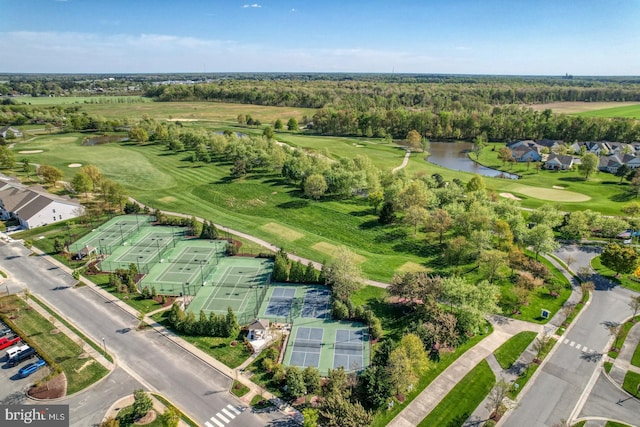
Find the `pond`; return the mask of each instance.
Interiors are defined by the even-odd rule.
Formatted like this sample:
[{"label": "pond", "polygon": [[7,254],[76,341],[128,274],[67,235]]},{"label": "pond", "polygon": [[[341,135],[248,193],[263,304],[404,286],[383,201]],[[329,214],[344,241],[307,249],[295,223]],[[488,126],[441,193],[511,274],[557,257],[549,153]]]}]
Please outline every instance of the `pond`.
[{"label": "pond", "polygon": [[473,173],[485,176],[512,179],[519,179],[518,175],[508,173],[483,166],[470,159],[468,155],[472,151],[473,144],[468,142],[430,142],[430,155],[428,161],[435,164],[449,169]]},{"label": "pond", "polygon": [[84,139],[82,145],[86,146],[90,146],[109,143],[116,142],[124,142],[129,141],[129,138],[125,136],[111,135],[101,135],[103,136],[88,137]]}]

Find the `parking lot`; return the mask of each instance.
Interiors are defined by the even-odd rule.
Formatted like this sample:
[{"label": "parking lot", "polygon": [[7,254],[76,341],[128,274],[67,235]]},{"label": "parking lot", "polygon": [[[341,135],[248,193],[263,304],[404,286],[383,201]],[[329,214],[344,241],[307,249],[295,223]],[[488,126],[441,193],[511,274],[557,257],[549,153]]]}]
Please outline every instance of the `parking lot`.
[{"label": "parking lot", "polygon": [[[26,401],[25,393],[31,385],[47,375],[48,369],[41,369],[26,378],[20,378],[18,373],[21,368],[36,361],[37,357],[31,358],[13,367],[9,367],[7,361],[7,350],[13,347],[24,345],[23,341],[16,344],[16,345],[0,350],[0,404],[17,404]],[[0,333],[7,327],[4,323],[0,321]]]}]

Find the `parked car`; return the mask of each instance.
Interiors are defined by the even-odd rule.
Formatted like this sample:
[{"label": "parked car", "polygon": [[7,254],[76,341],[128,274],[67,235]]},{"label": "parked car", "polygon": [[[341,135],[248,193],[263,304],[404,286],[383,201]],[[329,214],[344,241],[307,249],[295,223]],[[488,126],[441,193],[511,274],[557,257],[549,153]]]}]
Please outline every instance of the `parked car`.
[{"label": "parked car", "polygon": [[10,367],[15,366],[28,359],[36,356],[36,351],[32,347],[26,346],[27,348],[20,351],[9,359],[7,363]]},{"label": "parked car", "polygon": [[20,342],[21,338],[17,336],[13,336],[11,337],[4,337],[0,338],[0,350],[7,348],[16,344]]},{"label": "parked car", "polygon": [[13,333],[12,329],[9,328],[3,325],[0,325],[0,337],[5,337],[9,335],[12,335]]},{"label": "parked car", "polygon": [[19,370],[18,374],[20,378],[25,378],[37,371],[42,367],[46,365],[46,362],[42,359],[38,359],[37,361],[29,364],[23,367]]}]

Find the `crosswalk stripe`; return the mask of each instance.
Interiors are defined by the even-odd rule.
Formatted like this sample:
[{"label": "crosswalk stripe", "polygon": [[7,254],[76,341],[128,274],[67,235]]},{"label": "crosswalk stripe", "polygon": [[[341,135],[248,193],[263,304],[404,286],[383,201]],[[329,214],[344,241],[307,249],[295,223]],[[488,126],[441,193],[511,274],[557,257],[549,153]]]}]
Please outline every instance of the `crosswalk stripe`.
[{"label": "crosswalk stripe", "polygon": [[241,413],[237,408],[230,404],[226,406],[228,407],[226,408],[228,408],[233,411],[236,415],[239,415]]},{"label": "crosswalk stripe", "polygon": [[578,350],[580,350],[581,346],[580,344],[577,344],[575,348]]},{"label": "crosswalk stripe", "polygon": [[229,423],[229,420],[223,416],[223,415],[218,412],[217,414],[216,412],[216,416],[218,417],[226,423]]},{"label": "crosswalk stripe", "polygon": [[232,419],[236,418],[235,417],[235,415],[225,408],[224,407],[221,411],[226,415]]},{"label": "crosswalk stripe", "polygon": [[[219,427],[224,427],[224,424],[223,424],[215,418],[213,417],[211,417],[211,421],[212,421]],[[212,425],[211,427],[213,427]]]},{"label": "crosswalk stripe", "polygon": [[576,342],[572,341],[571,342],[569,345],[572,347],[574,347],[575,343]]},{"label": "crosswalk stripe", "polygon": [[569,339],[565,339],[564,342],[564,344],[567,344],[569,341]]},{"label": "crosswalk stripe", "polygon": [[213,425],[207,421],[206,423],[205,421],[205,426],[208,427],[213,427]]}]

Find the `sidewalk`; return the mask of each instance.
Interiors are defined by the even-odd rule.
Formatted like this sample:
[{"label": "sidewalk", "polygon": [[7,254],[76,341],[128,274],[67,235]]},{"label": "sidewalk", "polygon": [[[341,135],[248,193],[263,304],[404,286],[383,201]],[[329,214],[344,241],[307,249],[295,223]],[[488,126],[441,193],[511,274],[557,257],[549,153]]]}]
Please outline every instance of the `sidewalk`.
[{"label": "sidewalk", "polygon": [[542,325],[539,325],[493,315],[491,322],[494,327],[493,333],[468,350],[446,369],[387,425],[393,427],[412,427],[418,425],[440,402],[467,373],[472,370],[475,366],[494,352],[502,344],[518,332],[525,331],[542,332]]}]

